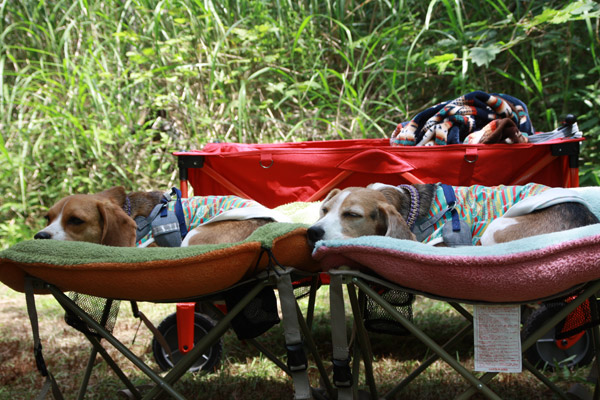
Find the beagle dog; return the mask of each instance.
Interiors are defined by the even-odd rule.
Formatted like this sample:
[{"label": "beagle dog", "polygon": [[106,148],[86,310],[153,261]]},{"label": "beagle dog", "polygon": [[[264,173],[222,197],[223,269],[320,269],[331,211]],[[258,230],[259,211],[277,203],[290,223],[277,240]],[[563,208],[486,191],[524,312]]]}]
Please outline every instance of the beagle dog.
[{"label": "beagle dog", "polygon": [[45,216],[47,223],[46,227],[34,235],[34,239],[51,239],[67,241],[81,241],[121,247],[135,247],[136,225],[134,220],[128,216],[122,208],[112,200],[109,190],[100,193],[91,195],[79,194],[68,196],[60,200],[50,208]]},{"label": "beagle dog", "polygon": [[[377,183],[364,188],[352,187],[343,190],[333,189],[322,202],[319,220],[307,230],[308,242],[313,246],[318,240],[344,239],[367,235],[379,235],[410,240],[416,240],[435,245],[444,245],[444,232],[467,230],[469,244],[488,245],[516,240],[530,236],[560,231],[597,223],[598,219],[587,207],[584,200],[575,191],[538,185],[485,187],[481,186],[465,187],[451,187],[439,184],[422,184],[394,186]],[[447,196],[452,197],[452,202],[448,204]],[[445,243],[450,246],[457,244]]]},{"label": "beagle dog", "polygon": [[[156,205],[160,204],[164,193],[159,191],[126,193],[123,187],[117,186],[96,194],[78,194],[65,197],[52,206],[46,214],[47,226],[34,235],[34,239],[51,239],[73,241],[83,241],[113,246],[128,247],[140,246],[140,242],[136,240],[137,224],[136,219],[148,217]],[[230,196],[209,196],[182,199],[185,203],[186,220],[189,230],[181,246],[205,244],[232,243],[246,239],[256,228],[276,220],[286,220],[283,216],[252,201]],[[243,212],[231,208],[233,204],[242,204],[245,208]],[[195,214],[191,214],[192,203],[200,206]],[[152,244],[154,240],[150,239],[142,247]],[[190,222],[196,226],[189,226]]]}]

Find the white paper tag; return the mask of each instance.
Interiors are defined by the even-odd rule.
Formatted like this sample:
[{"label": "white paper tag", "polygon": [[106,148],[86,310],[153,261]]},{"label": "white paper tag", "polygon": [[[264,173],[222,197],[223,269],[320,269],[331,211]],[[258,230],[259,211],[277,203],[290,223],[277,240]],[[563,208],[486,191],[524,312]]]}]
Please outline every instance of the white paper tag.
[{"label": "white paper tag", "polygon": [[520,335],[520,305],[475,305],[474,310],[474,330],[475,370],[486,372],[505,372],[518,373],[522,371],[522,357]]}]

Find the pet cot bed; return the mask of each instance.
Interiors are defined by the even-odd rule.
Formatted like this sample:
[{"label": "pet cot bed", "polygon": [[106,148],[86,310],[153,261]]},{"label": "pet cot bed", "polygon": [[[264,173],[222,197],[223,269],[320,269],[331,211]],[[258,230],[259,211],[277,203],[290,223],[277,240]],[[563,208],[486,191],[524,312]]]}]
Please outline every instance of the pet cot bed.
[{"label": "pet cot bed", "polygon": [[[352,398],[353,382],[357,382],[357,366],[351,373],[344,320],[345,314],[341,293],[343,284],[347,285],[361,350],[363,350],[365,373],[372,399],[379,398],[370,360],[368,336],[364,324],[365,303],[360,304],[354,288],[359,288],[363,296],[360,301],[371,300],[382,307],[409,332],[423,342],[436,356],[429,358],[382,398],[391,398],[439,357],[449,364],[470,383],[471,387],[457,398],[467,398],[475,393],[480,393],[491,400],[500,398],[486,385],[496,373],[489,372],[478,377],[462,365],[450,352],[453,345],[471,329],[471,325],[466,326],[443,346],[435,342],[413,323],[405,312],[389,301],[386,290],[398,290],[448,302],[472,323],[472,316],[460,303],[479,305],[524,304],[568,298],[573,294],[578,295],[537,329],[524,338],[520,348],[525,351],[589,298],[589,315],[585,318],[586,328],[590,328],[597,364],[599,351],[598,311],[595,298],[600,286],[600,223],[568,231],[541,235],[492,246],[449,248],[434,248],[421,243],[384,237],[366,237],[318,242],[312,255],[331,276],[331,295],[332,325],[337,327],[331,339],[338,352],[334,356],[340,363],[340,373],[347,381],[337,382],[342,398]],[[571,398],[524,358],[523,367],[535,375],[561,398]],[[583,191],[596,214],[600,216],[600,187]],[[595,378],[595,398],[600,395]]]},{"label": "pet cot bed", "polygon": [[[17,291],[25,292],[34,336],[34,352],[38,368],[46,380],[44,391],[51,389],[56,399],[62,398],[58,384],[45,366],[38,331],[34,294],[52,294],[93,346],[93,350],[78,397],[83,399],[96,354],[100,354],[127,388],[123,393],[135,399],[152,399],[164,392],[172,398],[184,399],[172,386],[197,360],[203,356],[243,311],[246,306],[266,288],[277,287],[281,303],[288,360],[287,365],[278,360],[272,360],[293,378],[296,399],[312,398],[307,372],[307,363],[302,342],[315,354],[308,329],[296,304],[291,281],[295,266],[315,266],[306,243],[304,224],[272,223],[261,227],[243,242],[219,245],[203,245],[184,248],[120,248],[81,242],[34,240],[21,242],[0,253],[0,281]],[[160,302],[201,301],[228,298],[228,293],[240,287],[239,299],[226,313],[163,378],[113,336],[107,324],[115,302],[122,300]],[[128,359],[156,385],[146,393],[142,393],[129,379],[100,343],[102,337]],[[92,311],[64,293],[72,292],[95,296],[100,308]],[[322,365],[316,366],[323,371]]]}]

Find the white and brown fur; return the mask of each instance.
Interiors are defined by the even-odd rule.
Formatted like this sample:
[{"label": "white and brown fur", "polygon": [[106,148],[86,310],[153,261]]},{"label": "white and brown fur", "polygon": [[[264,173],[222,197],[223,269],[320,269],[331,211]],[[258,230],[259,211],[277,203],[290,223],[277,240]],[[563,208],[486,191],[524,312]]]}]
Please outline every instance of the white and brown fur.
[{"label": "white and brown fur", "polygon": [[[343,239],[369,235],[388,236],[401,239],[416,240],[406,222],[410,209],[411,199],[408,191],[385,186],[376,188],[349,187],[343,190],[337,189],[332,190],[322,203],[319,220],[308,229],[308,240],[313,245],[319,240]],[[498,218],[492,229],[488,228],[481,238],[481,244],[486,245],[511,241],[535,235],[566,230],[599,222],[597,217],[582,203],[565,202],[515,218]],[[414,184],[419,193],[420,201],[417,218],[423,218],[427,216],[433,200],[436,186],[432,184]]]},{"label": "white and brown fur", "polygon": [[[46,214],[47,226],[34,235],[34,239],[51,239],[71,241],[82,241],[121,247],[135,247],[136,225],[134,219],[139,216],[147,217],[162,198],[163,192],[158,191],[144,192],[140,191],[127,194],[123,187],[117,186],[96,194],[78,194],[65,197],[52,206]],[[197,227],[188,233],[189,238],[185,241],[185,245],[232,243],[246,239],[255,229],[273,220],[262,218],[253,218],[245,220],[231,220],[215,222]]]}]

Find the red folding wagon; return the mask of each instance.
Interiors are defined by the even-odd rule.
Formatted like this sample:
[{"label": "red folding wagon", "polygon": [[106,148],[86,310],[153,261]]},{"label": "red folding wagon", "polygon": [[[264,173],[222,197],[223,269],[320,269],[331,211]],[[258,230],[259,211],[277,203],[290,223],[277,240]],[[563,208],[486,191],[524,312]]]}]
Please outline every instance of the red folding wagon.
[{"label": "red folding wagon", "polygon": [[557,140],[539,144],[510,144],[456,145],[417,147],[391,147],[387,139],[360,139],[314,142],[263,144],[209,143],[203,149],[177,153],[182,192],[186,195],[189,181],[195,195],[234,195],[255,200],[269,208],[292,202],[301,201],[307,202],[320,200],[334,187],[364,186],[376,182],[396,185],[410,183],[444,183],[457,186],[484,185],[519,185],[531,182],[557,187],[578,187],[578,158],[581,139]]}]

